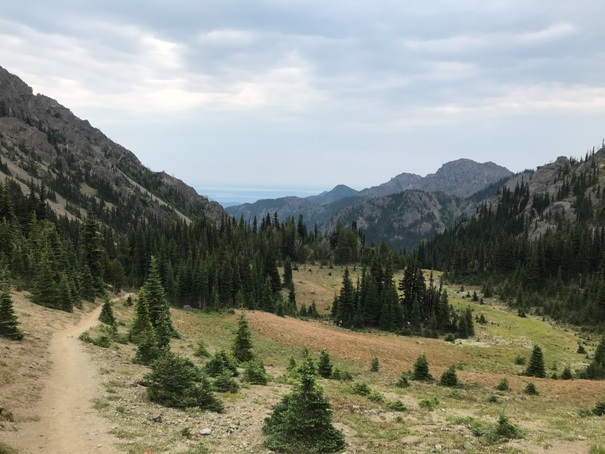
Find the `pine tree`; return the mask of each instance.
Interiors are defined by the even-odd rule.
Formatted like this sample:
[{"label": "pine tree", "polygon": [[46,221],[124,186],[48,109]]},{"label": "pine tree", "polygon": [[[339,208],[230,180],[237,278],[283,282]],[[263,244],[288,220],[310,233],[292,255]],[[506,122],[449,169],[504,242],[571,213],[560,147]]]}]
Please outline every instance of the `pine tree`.
[{"label": "pine tree", "polygon": [[374,357],[371,362],[371,366],[370,371],[373,372],[377,372],[380,370],[380,366],[378,357]]},{"label": "pine tree", "polygon": [[323,391],[315,382],[314,376],[308,361],[299,369],[300,380],[294,387],[293,391],[284,397],[281,402],[276,405],[270,417],[265,419],[263,430],[267,438],[265,444],[268,448],[279,452],[302,453],[329,453],[338,452],[344,449],[345,443],[343,433],[332,426],[332,412],[329,402],[323,395]]},{"label": "pine tree", "polygon": [[289,288],[293,288],[293,276],[291,263],[289,255],[285,260],[284,265],[284,281],[283,283],[284,287]]},{"label": "pine tree", "polygon": [[355,292],[352,281],[351,281],[348,267],[344,270],[342,285],[338,299],[338,304],[334,306],[336,310],[334,320],[339,326],[347,327],[349,328],[353,326],[353,320],[355,313],[356,306],[355,303]]},{"label": "pine tree", "polygon": [[105,293],[103,279],[104,274],[103,263],[103,258],[105,251],[102,245],[102,239],[97,222],[90,208],[89,208],[87,217],[83,220],[81,239],[81,252],[83,264],[87,266],[92,277],[92,287],[96,296],[101,296]]},{"label": "pine tree", "polygon": [[14,312],[12,299],[9,292],[4,287],[0,294],[0,336],[13,340],[22,340],[25,334],[19,328],[18,318]]},{"label": "pine tree", "polygon": [[247,362],[242,379],[242,381],[247,383],[259,385],[265,385],[268,383],[269,377],[265,369],[264,365],[262,361],[252,360]]},{"label": "pine tree", "polygon": [[413,372],[412,379],[419,381],[429,381],[433,380],[433,378],[429,371],[429,366],[425,354],[421,354],[417,359],[413,367]]},{"label": "pine tree", "polygon": [[108,298],[105,298],[99,317],[99,321],[111,327],[114,331],[117,330],[117,322],[113,313],[112,305]]},{"label": "pine tree", "polygon": [[452,387],[456,387],[460,385],[456,372],[455,368],[453,365],[445,371],[443,373],[440,378],[439,384],[443,386]]},{"label": "pine tree", "polygon": [[161,280],[159,273],[157,259],[152,256],[148,277],[143,287],[149,310],[149,317],[155,332],[159,349],[169,348],[170,338],[178,335],[172,324],[169,306]]},{"label": "pine tree", "polygon": [[238,322],[238,326],[235,339],[232,348],[232,353],[235,359],[241,363],[249,361],[254,358],[252,351],[251,332],[246,318],[243,312],[240,315]]},{"label": "pine tree", "polygon": [[133,362],[142,364],[149,365],[160,356],[161,351],[157,343],[157,338],[149,317],[149,310],[145,292],[141,291],[137,300],[135,309],[136,313],[135,318],[129,332],[129,340],[133,341],[137,346],[137,351]]},{"label": "pine tree", "polygon": [[147,392],[150,400],[164,406],[179,408],[197,407],[221,413],[224,405],[211,393],[211,385],[203,372],[187,359],[178,356],[172,353],[166,353],[162,357],[152,364],[152,371],[145,376],[147,383]]},{"label": "pine tree", "polygon": [[523,375],[536,377],[541,378],[545,378],[545,368],[543,354],[541,348],[536,344],[533,348],[531,357],[527,368]]},{"label": "pine tree", "polygon": [[320,353],[320,357],[318,365],[318,372],[321,377],[326,378],[330,378],[332,375],[333,366],[332,366],[329,354],[323,349]]}]

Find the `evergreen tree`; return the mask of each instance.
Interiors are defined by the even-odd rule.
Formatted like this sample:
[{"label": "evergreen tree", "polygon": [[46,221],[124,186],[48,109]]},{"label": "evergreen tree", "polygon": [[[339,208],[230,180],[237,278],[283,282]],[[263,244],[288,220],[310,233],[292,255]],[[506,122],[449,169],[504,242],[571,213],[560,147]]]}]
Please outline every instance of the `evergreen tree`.
[{"label": "evergreen tree", "polygon": [[204,369],[211,377],[215,377],[223,373],[227,372],[231,374],[231,376],[236,376],[239,374],[237,368],[236,363],[234,358],[233,358],[223,350],[216,352],[214,356],[205,364]]},{"label": "evergreen tree", "polygon": [[96,220],[89,206],[87,217],[83,220],[81,239],[81,249],[82,261],[88,268],[92,277],[92,287],[96,296],[101,296],[105,293],[103,279],[104,274],[103,263],[103,258],[105,251],[102,245],[102,237]]},{"label": "evergreen tree", "polygon": [[531,357],[528,365],[526,370],[523,375],[536,377],[541,378],[545,378],[545,368],[543,354],[541,348],[536,344],[533,348]]},{"label": "evergreen tree", "polygon": [[19,328],[18,318],[14,312],[12,299],[4,284],[0,294],[0,336],[14,340],[22,340],[25,334]]},{"label": "evergreen tree", "polygon": [[265,369],[263,362],[258,360],[252,360],[247,362],[242,379],[242,381],[247,383],[259,385],[265,385],[268,383],[269,377]]},{"label": "evergreen tree", "polygon": [[427,359],[425,354],[421,354],[417,359],[413,366],[413,370],[412,379],[419,381],[429,381],[433,380],[433,378],[429,371],[429,367]]},{"label": "evergreen tree", "polygon": [[152,257],[150,265],[148,277],[143,287],[149,310],[149,318],[154,329],[159,349],[165,349],[169,348],[170,338],[178,335],[172,324],[169,306],[161,280],[159,273],[157,259]]},{"label": "evergreen tree", "polygon": [[284,281],[283,283],[284,287],[289,288],[293,288],[293,276],[291,262],[289,255],[285,260],[284,265]]},{"label": "evergreen tree", "polygon": [[355,292],[352,281],[351,282],[348,266],[344,272],[341,290],[337,300],[337,304],[334,305],[335,314],[334,315],[334,320],[339,326],[348,327],[348,328],[353,327],[353,320],[356,308],[355,301]]},{"label": "evergreen tree", "polygon": [[323,349],[320,353],[320,357],[318,365],[318,372],[321,377],[325,378],[329,378],[332,376],[332,372],[333,366],[332,366],[329,354]]},{"label": "evergreen tree", "polygon": [[156,336],[151,324],[148,320],[147,323],[143,329],[138,334],[136,340],[137,348],[133,362],[145,365],[150,365],[160,357],[163,352],[158,346]]},{"label": "evergreen tree", "polygon": [[452,387],[456,387],[460,385],[456,372],[455,368],[452,364],[446,371],[444,371],[440,378],[439,384],[443,386]]},{"label": "evergreen tree", "polygon": [[380,369],[379,361],[378,357],[374,357],[371,362],[371,366],[370,371],[373,372],[378,372]]},{"label": "evergreen tree", "polygon": [[238,322],[238,326],[235,339],[232,348],[232,353],[234,358],[241,363],[243,363],[252,360],[254,356],[252,350],[251,332],[246,318],[243,312],[240,315]]},{"label": "evergreen tree", "polygon": [[329,453],[338,452],[344,449],[345,443],[343,433],[332,426],[332,412],[329,402],[323,395],[322,389],[316,384],[313,372],[308,361],[299,369],[300,380],[294,387],[293,391],[284,397],[281,402],[276,405],[270,417],[265,419],[263,430],[267,438],[265,444],[268,448],[279,452],[294,453]]},{"label": "evergreen tree", "polygon": [[111,327],[114,331],[117,330],[117,322],[113,313],[112,305],[108,298],[105,298],[99,317],[99,320],[103,323]]},{"label": "evergreen tree", "polygon": [[223,403],[212,394],[210,383],[203,373],[189,360],[168,352],[152,364],[152,371],[145,376],[147,383],[147,392],[150,400],[164,406],[179,408],[197,407],[220,413],[223,409]]},{"label": "evergreen tree", "polygon": [[148,325],[153,329],[149,315],[149,306],[147,300],[145,291],[141,290],[135,304],[135,317],[129,331],[129,340],[133,342],[137,343],[137,336],[142,332],[147,329]]},{"label": "evergreen tree", "polygon": [[134,362],[140,364],[149,365],[160,356],[161,351],[158,346],[155,331],[149,317],[149,310],[145,292],[142,290],[140,293],[135,306],[135,318],[128,334],[130,340],[134,342],[137,346],[137,350],[135,355]]}]

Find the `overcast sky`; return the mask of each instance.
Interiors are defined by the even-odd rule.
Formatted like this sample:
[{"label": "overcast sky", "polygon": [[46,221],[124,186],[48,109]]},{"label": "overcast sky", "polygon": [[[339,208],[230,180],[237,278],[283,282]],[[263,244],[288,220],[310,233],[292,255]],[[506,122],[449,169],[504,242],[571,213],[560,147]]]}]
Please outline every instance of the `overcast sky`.
[{"label": "overcast sky", "polygon": [[605,0],[492,0],[408,1],[305,0],[241,1],[177,0],[113,1],[54,0],[50,1],[4,2],[0,19],[0,65],[25,80],[35,91],[53,97],[137,155],[151,170],[169,172],[205,193],[224,201],[231,190],[243,201],[246,189],[256,196],[262,190],[320,192],[341,183],[359,189],[382,183],[402,172],[433,174],[443,163],[463,157],[482,162],[493,161],[516,172],[550,162],[560,155],[580,156],[595,145],[600,146],[605,129]]}]

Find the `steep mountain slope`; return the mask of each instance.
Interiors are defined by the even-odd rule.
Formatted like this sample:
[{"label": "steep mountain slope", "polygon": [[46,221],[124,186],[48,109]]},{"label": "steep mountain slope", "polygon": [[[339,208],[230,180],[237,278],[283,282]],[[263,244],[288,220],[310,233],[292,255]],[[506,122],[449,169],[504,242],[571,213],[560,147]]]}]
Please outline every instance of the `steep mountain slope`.
[{"label": "steep mountain slope", "polygon": [[505,300],[522,313],[532,310],[578,324],[605,323],[605,286],[602,273],[605,268],[605,198],[603,192],[605,185],[605,146],[579,160],[563,157],[541,167],[531,174],[524,174],[512,179],[486,204],[473,216],[433,239],[418,249],[418,254],[424,265],[447,271],[452,279],[492,282],[499,285],[498,291]]},{"label": "steep mountain slope", "polygon": [[71,111],[54,100],[43,95],[34,95],[31,87],[4,69],[0,69],[0,173],[11,176],[20,182],[23,190],[27,192],[29,186],[50,189],[46,195],[54,209],[60,213],[68,213],[72,216],[81,217],[87,207],[91,207],[99,219],[122,231],[128,223],[150,219],[161,219],[171,215],[185,220],[204,215],[218,220],[224,213],[220,205],[210,202],[181,181],[163,172],[153,172],[144,166],[133,153],[112,141],[87,121],[77,118]]},{"label": "steep mountain slope", "polygon": [[333,230],[337,223],[350,226],[354,221],[363,231],[367,242],[373,242],[377,243],[383,240],[390,246],[397,249],[405,248],[409,249],[417,246],[420,241],[430,238],[439,233],[443,233],[447,227],[451,227],[455,222],[471,205],[468,201],[452,195],[448,195],[442,192],[432,193],[416,190],[410,190],[383,197],[372,198],[359,204],[347,207],[339,211],[324,228],[325,232]]}]

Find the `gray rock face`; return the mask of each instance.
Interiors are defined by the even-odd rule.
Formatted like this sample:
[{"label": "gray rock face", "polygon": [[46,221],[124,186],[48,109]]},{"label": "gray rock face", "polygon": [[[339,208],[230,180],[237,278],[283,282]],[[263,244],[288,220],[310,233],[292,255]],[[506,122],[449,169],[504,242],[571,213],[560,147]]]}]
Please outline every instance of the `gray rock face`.
[{"label": "gray rock face", "polygon": [[[150,172],[133,153],[111,140],[86,120],[79,119],[68,109],[52,99],[40,94],[34,95],[31,87],[17,77],[0,67],[0,157],[8,163],[10,169],[39,183],[43,181],[48,188],[52,181],[71,179],[75,176],[81,180],[70,182],[79,189],[82,183],[90,187],[89,191],[101,199],[114,205],[130,206],[138,209],[150,217],[164,217],[173,212],[185,219],[203,214],[217,220],[224,214],[222,207],[197,194],[195,190],[179,180],[163,172]],[[34,161],[36,168],[35,173],[25,164]]]}]

